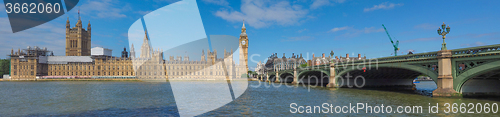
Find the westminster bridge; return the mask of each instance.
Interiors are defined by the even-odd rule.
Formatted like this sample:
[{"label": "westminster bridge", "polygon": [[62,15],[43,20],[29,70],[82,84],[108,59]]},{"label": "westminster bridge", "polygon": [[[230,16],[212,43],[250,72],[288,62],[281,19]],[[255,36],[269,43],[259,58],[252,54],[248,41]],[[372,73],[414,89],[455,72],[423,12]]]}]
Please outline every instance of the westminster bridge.
[{"label": "westminster bridge", "polygon": [[500,95],[500,44],[492,45],[441,51],[404,55],[380,58],[361,60],[345,61],[331,60],[330,64],[302,67],[277,71],[268,71],[267,73],[259,75],[258,78],[262,81],[297,84],[301,83],[306,84],[314,84],[329,87],[335,87],[339,88],[348,87],[370,87],[393,86],[412,86],[414,80],[417,76],[426,75],[430,77],[437,85],[437,89],[433,91],[433,96],[452,96],[473,94]]}]

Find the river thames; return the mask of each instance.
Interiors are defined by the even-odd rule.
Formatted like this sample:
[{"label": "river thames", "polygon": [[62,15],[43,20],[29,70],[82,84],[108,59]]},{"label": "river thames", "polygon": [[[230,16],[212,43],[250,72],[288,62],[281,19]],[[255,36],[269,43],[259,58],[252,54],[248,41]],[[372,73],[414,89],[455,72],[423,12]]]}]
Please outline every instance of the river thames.
[{"label": "river thames", "polygon": [[[254,81],[249,81],[247,90],[233,101],[223,106],[208,112],[203,112],[202,116],[457,116],[461,115],[478,116],[499,116],[500,114],[491,112],[487,113],[463,114],[450,112],[445,114],[446,108],[445,103],[460,103],[487,104],[500,103],[500,101],[493,99],[449,98],[433,97],[427,96],[425,92],[431,91],[436,88],[432,81],[422,81],[417,86],[418,91],[404,90],[395,91],[349,88],[343,88],[337,89],[333,88],[311,87],[302,85],[290,87],[284,85],[278,86],[264,82]],[[169,82],[158,83],[138,82],[118,82],[74,81],[72,82],[60,81],[58,82],[0,82],[0,116],[179,116],[173,93]],[[355,105],[361,103],[373,106],[381,105],[393,107],[391,113],[373,113],[377,110],[372,110],[368,112],[364,110],[358,112],[340,113],[336,113],[331,109],[332,113],[323,113],[317,110],[316,113],[301,113],[293,113],[300,106],[321,106],[326,103],[334,105],[343,106]],[[422,106],[423,113],[396,113],[397,106]],[[434,106],[438,103],[438,113],[432,113],[428,112],[430,105]],[[228,85],[223,83],[213,82],[217,85]],[[191,85],[187,85],[184,87],[196,87]],[[476,108],[469,111],[475,112]],[[492,107],[490,111],[495,110]],[[198,97],[190,97],[195,99]]]}]

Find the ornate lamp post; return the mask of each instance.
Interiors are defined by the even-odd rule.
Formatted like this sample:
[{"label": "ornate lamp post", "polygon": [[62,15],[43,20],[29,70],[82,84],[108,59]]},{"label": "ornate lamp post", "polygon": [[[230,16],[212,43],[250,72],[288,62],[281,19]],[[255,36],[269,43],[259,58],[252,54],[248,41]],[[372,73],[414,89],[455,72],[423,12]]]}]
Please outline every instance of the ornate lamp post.
[{"label": "ornate lamp post", "polygon": [[333,62],[334,60],[334,56],[333,58],[334,53],[332,49],[330,54],[331,56],[330,55],[331,59],[330,57],[330,63],[335,63]]},{"label": "ornate lamp post", "polygon": [[443,40],[442,46],[441,50],[447,50],[445,40],[446,33],[447,35],[450,31],[450,29],[449,24],[447,28],[446,26],[443,21],[443,24],[440,26],[442,27],[437,30],[438,34],[442,36]]}]

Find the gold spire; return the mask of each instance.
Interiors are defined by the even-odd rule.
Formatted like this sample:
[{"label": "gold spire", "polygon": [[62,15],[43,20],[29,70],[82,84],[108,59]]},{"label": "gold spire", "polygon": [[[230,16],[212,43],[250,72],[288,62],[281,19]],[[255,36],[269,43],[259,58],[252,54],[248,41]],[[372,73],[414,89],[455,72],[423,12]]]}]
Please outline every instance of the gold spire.
[{"label": "gold spire", "polygon": [[243,24],[242,29],[246,29],[245,24],[244,18],[243,20]]}]

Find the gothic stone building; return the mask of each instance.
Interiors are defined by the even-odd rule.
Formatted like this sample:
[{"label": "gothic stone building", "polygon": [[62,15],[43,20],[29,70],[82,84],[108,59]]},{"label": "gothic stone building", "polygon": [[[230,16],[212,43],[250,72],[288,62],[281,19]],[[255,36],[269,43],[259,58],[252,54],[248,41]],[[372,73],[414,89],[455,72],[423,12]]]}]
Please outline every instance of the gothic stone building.
[{"label": "gothic stone building", "polygon": [[240,74],[244,74],[248,68],[246,64],[247,50],[248,44],[243,41],[249,42],[243,26],[242,33],[240,36],[240,50],[243,50],[244,55],[240,55],[240,63],[245,63],[241,65],[236,65],[232,59],[232,54],[225,52],[224,56],[231,56],[226,59],[221,59],[217,58],[216,51],[212,52],[208,52],[208,60],[203,53],[201,61],[190,61],[188,56],[183,61],[180,57],[175,61],[172,56],[170,61],[165,61],[163,57],[163,50],[153,50],[149,43],[149,39],[146,32],[143,43],[140,50],[142,54],[138,57],[135,56],[135,51],[132,45],[129,57],[125,47],[121,57],[115,57],[111,56],[111,50],[98,47],[90,49],[91,37],[91,33],[90,22],[88,25],[87,30],[83,29],[80,17],[75,27],[71,28],[68,20],[66,26],[66,56],[54,56],[52,51],[47,50],[47,48],[29,47],[23,50],[19,49],[16,53],[12,48],[10,55],[11,63],[11,80],[33,80],[37,78],[47,79],[74,78],[135,78],[143,80],[165,80],[169,77],[174,78],[211,78],[215,79],[222,78],[226,78],[224,67],[228,68],[227,73],[230,78],[239,78]]},{"label": "gothic stone building", "polygon": [[165,61],[168,77],[170,79],[215,79],[238,78],[245,78],[248,70],[248,63],[247,65],[248,57],[248,38],[246,32],[245,24],[243,22],[242,31],[239,40],[239,63],[241,64],[236,64],[233,59],[233,52],[232,48],[229,53],[224,48],[224,58],[217,58],[217,49],[212,52],[208,51],[206,57],[203,49],[200,61],[190,61],[189,56],[185,56],[184,59],[180,56],[175,57],[171,55],[169,61]]},{"label": "gothic stone building", "polygon": [[[128,57],[128,55],[122,55],[122,57],[113,57],[110,53],[98,51],[94,53],[91,52],[90,43],[91,43],[90,22],[86,31],[82,27],[81,19],[79,19],[75,27],[71,28],[70,27],[68,19],[66,26],[66,56],[53,56],[53,53],[45,48],[31,47],[22,50],[20,49],[15,53],[13,49],[10,54],[11,64],[11,80],[33,80],[36,78],[138,78],[162,80],[166,79],[166,71],[162,54],[159,50],[154,52],[149,45],[147,37],[145,37],[145,46],[141,50],[141,57]],[[136,54],[132,49],[131,54]],[[126,49],[122,53],[127,54]]]}]

